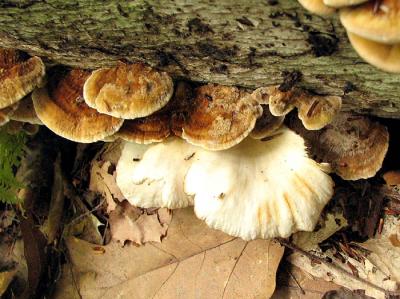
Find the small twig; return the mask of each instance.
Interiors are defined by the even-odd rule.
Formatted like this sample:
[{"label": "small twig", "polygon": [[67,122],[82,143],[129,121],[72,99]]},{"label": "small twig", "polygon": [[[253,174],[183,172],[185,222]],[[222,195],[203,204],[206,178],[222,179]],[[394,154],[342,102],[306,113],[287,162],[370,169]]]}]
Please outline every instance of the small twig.
[{"label": "small twig", "polygon": [[336,264],[332,262],[328,262],[324,259],[304,250],[298,247],[292,243],[284,239],[280,238],[276,239],[280,244],[297,252],[315,261],[315,260],[334,269],[339,272],[370,287],[380,291],[386,294],[394,296],[396,295],[400,295],[400,292],[395,292],[386,290],[362,278],[358,277],[342,268]]}]

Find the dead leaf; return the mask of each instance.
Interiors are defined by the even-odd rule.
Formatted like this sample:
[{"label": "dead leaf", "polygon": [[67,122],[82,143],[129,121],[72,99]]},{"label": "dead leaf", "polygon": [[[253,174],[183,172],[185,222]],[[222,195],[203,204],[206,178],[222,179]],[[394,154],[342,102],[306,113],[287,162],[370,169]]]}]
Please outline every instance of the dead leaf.
[{"label": "dead leaf", "polygon": [[324,241],[342,228],[346,227],[348,223],[347,222],[342,213],[337,212],[333,214],[331,213],[327,214],[325,219],[320,218],[319,222],[316,227],[318,227],[312,232],[299,232],[295,233],[292,237],[292,242],[299,247],[305,251],[314,250],[318,248],[318,244]]},{"label": "dead leaf", "polygon": [[0,296],[2,296],[7,290],[9,285],[13,279],[15,274],[16,274],[16,269],[8,271],[0,272]]},{"label": "dead leaf", "polygon": [[[70,238],[66,241],[76,283],[83,298],[206,298],[270,298],[275,288],[275,272],[285,249],[273,241],[261,240],[246,242],[209,228],[193,214],[193,209],[185,209],[175,210],[167,235],[161,243],[147,243],[141,247],[126,246],[122,248],[117,244],[113,242],[103,247],[105,251],[102,255],[92,254],[94,245],[75,238]],[[63,289],[58,285],[54,299],[66,298]],[[61,281],[68,281],[65,277]],[[67,270],[64,275],[69,275]]]},{"label": "dead leaf", "polygon": [[110,212],[109,219],[111,234],[113,239],[122,243],[123,244],[127,241],[131,241],[137,244],[141,245],[147,242],[161,242],[161,238],[165,236],[171,219],[171,214],[167,208],[153,210],[152,214],[143,213],[143,210],[129,204],[126,200],[117,205],[116,209]]},{"label": "dead leaf", "polygon": [[374,299],[374,298],[367,296],[361,291],[361,292],[352,291],[348,289],[344,288],[340,288],[339,290],[335,290],[327,292],[322,298],[323,299]]},{"label": "dead leaf", "polygon": [[121,192],[116,183],[115,166],[109,161],[103,161],[93,160],[91,169],[90,176],[89,190],[100,193],[106,200],[107,204],[107,212],[113,211],[116,207],[116,201],[123,201],[124,197]]}]

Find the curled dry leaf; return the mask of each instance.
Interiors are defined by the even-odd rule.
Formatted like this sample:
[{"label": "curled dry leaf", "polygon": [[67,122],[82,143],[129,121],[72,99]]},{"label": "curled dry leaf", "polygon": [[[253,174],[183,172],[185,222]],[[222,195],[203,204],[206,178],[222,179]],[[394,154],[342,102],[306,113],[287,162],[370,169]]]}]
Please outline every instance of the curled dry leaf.
[{"label": "curled dry leaf", "polygon": [[87,143],[101,140],[105,137],[113,134],[122,126],[123,120],[99,113],[95,110],[87,106],[83,100],[82,94],[83,92],[83,85],[89,73],[76,69],[76,70],[60,72],[52,76],[46,88],[36,89],[32,95],[33,104],[38,117],[50,130],[63,137],[78,142]]},{"label": "curled dry leaf", "polygon": [[7,107],[17,102],[32,91],[35,88],[39,86],[43,83],[45,74],[45,67],[41,59],[37,56],[29,58],[28,56],[17,50],[5,49],[0,48],[0,109]]},{"label": "curled dry leaf", "polygon": [[102,113],[108,114],[115,117],[130,119],[147,116],[159,110],[167,104],[173,93],[173,82],[170,76],[164,72],[158,72],[142,63],[130,64],[119,63],[117,67],[100,69],[93,72],[86,82],[84,88],[84,99],[88,105]]},{"label": "curled dry leaf", "polygon": [[110,213],[109,218],[112,239],[120,242],[123,244],[127,241],[131,241],[137,244],[141,245],[148,242],[161,242],[161,238],[165,236],[170,222],[172,218],[171,212],[165,208],[158,209],[149,214],[145,211],[130,205],[127,201],[123,201]]},{"label": "curled dry leaf", "polygon": [[71,298],[71,291],[77,286],[83,298],[173,298],[234,298],[269,298],[274,291],[276,270],[283,254],[284,248],[273,241],[261,240],[245,242],[209,228],[195,217],[191,209],[181,209],[176,211],[168,230],[168,234],[161,243],[149,243],[139,247],[122,247],[113,242],[103,248],[103,255],[95,254],[92,244],[73,238],[66,240],[75,280],[70,277],[71,271],[64,271],[63,276],[59,282],[54,297],[55,299]]},{"label": "curled dry leaf", "polygon": [[288,125],[306,139],[310,147],[311,154],[321,161],[330,163],[334,171],[342,178],[346,180],[355,180],[373,177],[381,167],[387,152],[389,143],[389,135],[386,127],[375,122],[370,121],[368,118],[347,113],[341,113],[335,118],[331,124],[319,131],[313,132],[305,130],[300,123],[293,118]]}]

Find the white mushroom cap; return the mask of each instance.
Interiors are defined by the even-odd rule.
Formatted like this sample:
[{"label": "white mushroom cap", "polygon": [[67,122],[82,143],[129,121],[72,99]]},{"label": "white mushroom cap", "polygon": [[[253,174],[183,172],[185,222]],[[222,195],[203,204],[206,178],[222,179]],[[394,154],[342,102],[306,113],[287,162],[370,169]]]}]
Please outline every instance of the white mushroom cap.
[{"label": "white mushroom cap", "polygon": [[143,145],[126,142],[117,166],[117,184],[130,203],[142,207],[158,207],[179,208],[194,204],[197,216],[206,221],[209,226],[244,239],[286,237],[299,230],[312,231],[323,208],[333,194],[333,181],[326,173],[328,168],[308,158],[303,138],[284,126],[273,136],[260,140],[248,138],[241,143],[227,150],[221,151],[209,151],[176,138],[171,138],[162,143]]},{"label": "white mushroom cap", "polygon": [[198,217],[205,220],[209,226],[235,236],[245,239],[287,237],[299,230],[312,231],[323,208],[333,194],[333,181],[324,171],[324,166],[319,164],[307,157],[306,149],[303,138],[286,128],[282,128],[274,137],[266,141],[254,140],[250,138],[230,149],[220,152],[211,152],[203,151],[199,152],[186,176],[185,185],[185,191],[194,198],[195,212]]},{"label": "white mushroom cap", "polygon": [[129,142],[125,142],[120,159],[117,165],[117,183],[123,194],[131,204],[145,208],[156,207],[180,208],[192,205],[192,199],[184,193],[184,179],[188,169],[193,161],[193,157],[200,148],[189,144],[183,140],[178,138],[172,138],[160,143],[149,145],[142,145]]}]

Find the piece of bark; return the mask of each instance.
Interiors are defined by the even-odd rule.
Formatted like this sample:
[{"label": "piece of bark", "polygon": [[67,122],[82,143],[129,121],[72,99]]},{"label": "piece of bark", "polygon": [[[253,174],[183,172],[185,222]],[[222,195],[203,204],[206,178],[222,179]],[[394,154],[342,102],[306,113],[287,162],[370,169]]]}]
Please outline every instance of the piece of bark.
[{"label": "piece of bark", "polygon": [[400,117],[399,83],[400,75],[382,72],[362,61],[351,47],[344,30],[337,17],[325,18],[310,14],[295,1],[272,1],[242,0],[238,1],[222,0],[215,3],[211,0],[181,1],[108,1],[106,5],[101,0],[87,1],[82,0],[20,1],[9,0],[0,2],[0,46],[22,49],[62,64],[89,69],[114,65],[120,60],[129,62],[144,61],[175,76],[195,81],[203,81],[242,86],[251,88],[291,81],[293,74],[302,74],[301,86],[321,94],[344,96],[344,109],[388,117]]}]

